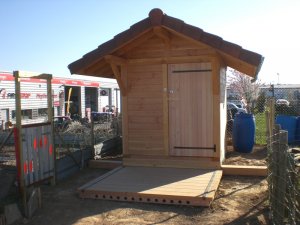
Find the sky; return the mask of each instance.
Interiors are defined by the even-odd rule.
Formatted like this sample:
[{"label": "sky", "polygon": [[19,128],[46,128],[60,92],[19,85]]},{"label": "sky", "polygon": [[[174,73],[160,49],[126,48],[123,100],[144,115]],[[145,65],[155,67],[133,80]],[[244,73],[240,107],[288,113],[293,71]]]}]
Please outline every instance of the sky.
[{"label": "sky", "polygon": [[181,0],[63,0],[0,0],[0,71],[7,71],[20,70],[50,73],[56,76],[61,76],[72,78],[67,66],[71,63],[128,28],[133,24],[147,17],[150,10],[154,8],[161,8],[167,15],[181,19],[187,23],[201,28],[205,31],[219,36],[226,40],[239,45],[246,49],[262,54],[265,58],[264,63],[258,77],[261,82],[266,84],[289,83],[300,84],[300,75],[298,67],[300,48],[300,0]]}]

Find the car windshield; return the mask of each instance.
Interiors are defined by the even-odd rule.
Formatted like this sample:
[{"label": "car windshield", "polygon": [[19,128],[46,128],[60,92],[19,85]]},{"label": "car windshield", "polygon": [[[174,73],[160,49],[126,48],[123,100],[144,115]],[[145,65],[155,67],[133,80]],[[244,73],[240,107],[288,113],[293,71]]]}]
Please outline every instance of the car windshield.
[{"label": "car windshield", "polygon": [[236,105],[232,103],[228,103],[227,106],[229,109],[236,108],[238,107]]}]

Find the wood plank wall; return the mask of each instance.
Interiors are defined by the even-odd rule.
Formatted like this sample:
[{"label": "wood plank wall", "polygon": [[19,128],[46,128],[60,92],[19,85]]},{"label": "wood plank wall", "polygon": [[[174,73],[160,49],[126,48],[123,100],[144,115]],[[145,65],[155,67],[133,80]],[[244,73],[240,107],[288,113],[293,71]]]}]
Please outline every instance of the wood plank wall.
[{"label": "wood plank wall", "polygon": [[220,74],[220,161],[222,162],[225,158],[225,149],[226,133],[227,115],[227,102],[226,83],[226,67],[222,64],[221,63]]},{"label": "wood plank wall", "polygon": [[128,130],[128,153],[136,155],[164,155],[163,126],[163,102],[162,79],[162,65],[129,65],[127,71],[128,93],[127,100],[128,108],[127,106]]},{"label": "wood plank wall", "polygon": [[[151,157],[162,156],[169,157],[168,142],[165,137],[168,133],[166,127],[168,125],[164,119],[164,114],[168,113],[164,108],[165,93],[163,92],[164,84],[167,85],[167,81],[163,81],[163,73],[166,76],[168,64],[173,63],[189,63],[212,62],[213,57],[217,62],[216,55],[216,51],[205,45],[197,44],[170,33],[170,43],[167,44],[157,36],[153,36],[137,47],[133,48],[122,56],[130,60],[128,64],[122,68],[122,71],[126,67],[126,78],[122,75],[126,80],[128,95],[122,99],[126,99],[126,103],[122,103],[127,104],[124,116],[127,120],[126,124],[127,128],[125,134],[127,136],[125,146],[125,155],[130,156],[147,156]],[[219,85],[219,78],[216,70],[212,86]],[[219,87],[217,87],[216,95],[219,94]],[[215,115],[214,119],[219,118],[219,114]],[[219,153],[214,156],[219,158]],[[218,96],[215,100],[220,100]],[[218,134],[215,138],[219,139]],[[164,67],[166,71],[162,71]]]},{"label": "wood plank wall", "polygon": [[181,38],[175,35],[170,38],[170,45],[168,46],[160,39],[158,37],[154,36],[146,41],[145,43],[126,53],[125,58],[132,59],[158,58],[169,57],[195,56],[208,55],[215,54],[215,51],[211,48],[207,46],[199,44],[195,45],[195,44],[187,40]]},{"label": "wood plank wall", "polygon": [[[186,64],[170,64],[169,67],[169,77],[168,75],[169,88],[173,92],[169,96],[169,109],[170,113],[169,122],[170,120],[169,129],[170,139],[169,139],[171,154],[178,156],[193,156],[212,157],[215,152],[211,149],[190,149],[187,147],[202,148],[214,148],[213,135],[214,130],[213,123],[213,107],[212,82],[211,63],[188,63]],[[176,149],[175,146],[179,147],[183,147],[183,149]],[[205,72],[204,70],[210,70]]]}]

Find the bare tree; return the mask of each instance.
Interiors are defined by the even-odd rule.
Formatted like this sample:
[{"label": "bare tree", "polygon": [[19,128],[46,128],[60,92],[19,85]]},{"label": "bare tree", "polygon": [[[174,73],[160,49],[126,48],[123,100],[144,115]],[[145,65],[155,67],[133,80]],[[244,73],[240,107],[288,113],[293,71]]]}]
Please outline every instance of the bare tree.
[{"label": "bare tree", "polygon": [[240,98],[245,100],[247,104],[247,110],[250,112],[254,105],[259,95],[259,88],[261,85],[260,81],[257,81],[253,82],[250,80],[254,79],[236,70],[231,69],[233,70],[229,70],[228,79],[228,85],[231,90],[240,97]]}]

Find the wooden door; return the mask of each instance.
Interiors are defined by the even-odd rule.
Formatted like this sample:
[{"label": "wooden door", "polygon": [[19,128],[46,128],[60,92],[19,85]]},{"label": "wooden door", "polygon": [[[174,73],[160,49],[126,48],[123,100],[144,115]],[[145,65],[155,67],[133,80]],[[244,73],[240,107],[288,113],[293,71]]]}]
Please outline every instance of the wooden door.
[{"label": "wooden door", "polygon": [[168,65],[168,76],[169,110],[169,141],[170,155],[177,156],[195,156],[212,157],[215,149],[213,141],[213,103],[212,88],[211,63],[189,63],[187,64],[172,64]]}]

